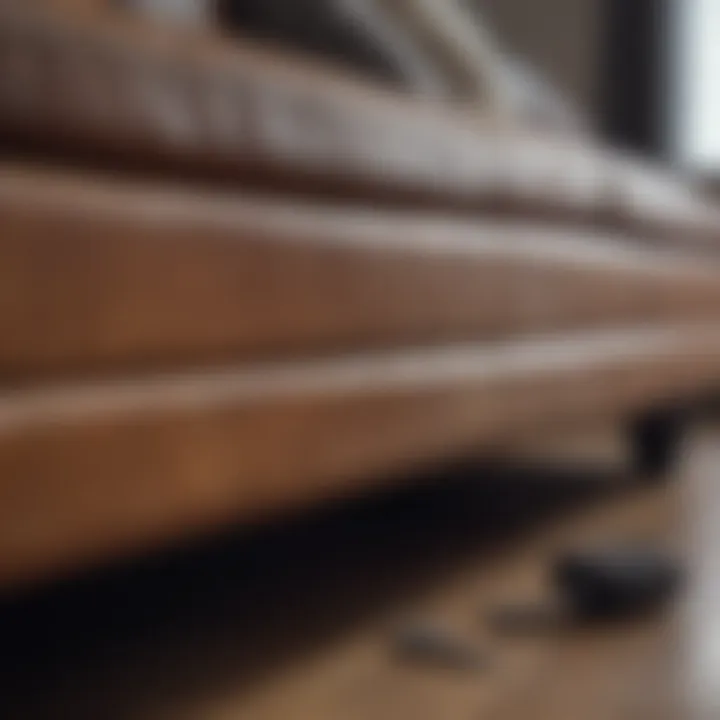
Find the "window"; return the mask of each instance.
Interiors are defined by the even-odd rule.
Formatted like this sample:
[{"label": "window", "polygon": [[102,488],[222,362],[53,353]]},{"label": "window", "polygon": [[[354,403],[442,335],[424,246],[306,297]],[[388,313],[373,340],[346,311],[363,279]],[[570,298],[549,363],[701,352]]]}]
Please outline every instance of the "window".
[{"label": "window", "polygon": [[679,161],[689,169],[710,175],[720,174],[720,0],[683,0],[676,3],[674,54],[678,70],[675,74],[676,92],[670,94],[671,106],[670,111],[673,122],[674,149]]}]

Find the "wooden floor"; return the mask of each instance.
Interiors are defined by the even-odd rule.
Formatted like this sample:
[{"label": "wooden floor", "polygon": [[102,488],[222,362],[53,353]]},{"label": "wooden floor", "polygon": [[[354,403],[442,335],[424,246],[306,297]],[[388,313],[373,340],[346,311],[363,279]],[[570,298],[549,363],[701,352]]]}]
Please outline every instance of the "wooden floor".
[{"label": "wooden floor", "polygon": [[[449,719],[648,720],[720,718],[720,464],[720,432],[704,428],[692,439],[676,481],[664,488],[639,487],[616,473],[612,447],[590,459],[581,452],[551,468],[537,462],[524,468],[466,466],[442,471],[417,488],[323,511],[279,527],[216,539],[202,547],[148,560],[21,599],[6,600],[0,609],[4,665],[0,717],[197,719],[224,720],[445,720]],[[498,604],[543,598],[546,565],[560,548],[626,539],[656,542],[682,553],[691,568],[688,594],[663,616],[604,630],[551,632],[510,639],[493,633],[486,618]],[[391,654],[393,630],[413,617],[448,626],[483,649],[489,661],[485,671],[467,672],[403,666]]]}]

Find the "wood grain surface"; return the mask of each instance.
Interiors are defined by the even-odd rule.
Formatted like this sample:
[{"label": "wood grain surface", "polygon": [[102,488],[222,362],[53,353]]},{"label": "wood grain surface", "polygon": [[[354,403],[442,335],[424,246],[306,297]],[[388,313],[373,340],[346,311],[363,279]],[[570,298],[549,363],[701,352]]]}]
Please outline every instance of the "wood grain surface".
[{"label": "wood grain surface", "polygon": [[714,385],[719,378],[720,340],[716,326],[615,332],[432,350],[210,372],[48,386],[41,385],[7,391],[0,399],[0,584],[17,583],[237,521],[249,521],[386,482],[386,475],[420,464],[469,453],[481,453],[549,424],[600,418],[622,418],[659,401],[688,396]]},{"label": "wood grain surface", "polygon": [[0,171],[0,216],[3,222],[0,257],[0,378],[6,383],[50,376],[96,374],[153,367],[165,369],[270,357],[297,357],[455,341],[492,339],[553,331],[711,319],[720,315],[719,261],[668,248],[662,250],[622,235],[522,222],[467,221],[425,212],[381,212],[349,207],[344,209],[176,189],[5,165]]}]

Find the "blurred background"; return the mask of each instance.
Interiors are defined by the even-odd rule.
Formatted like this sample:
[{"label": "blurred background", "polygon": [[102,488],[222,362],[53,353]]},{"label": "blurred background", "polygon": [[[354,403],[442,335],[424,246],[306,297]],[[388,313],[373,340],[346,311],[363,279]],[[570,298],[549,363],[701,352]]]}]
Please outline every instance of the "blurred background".
[{"label": "blurred background", "polygon": [[[598,134],[611,142],[682,164],[690,171],[710,177],[717,162],[716,115],[719,105],[714,79],[718,61],[717,41],[718,7],[714,0],[548,0],[532,4],[519,0],[468,0],[465,5],[478,21],[478,32],[545,86],[543,91],[562,95]],[[349,30],[340,8],[354,4],[303,0],[290,9],[278,0],[263,3],[197,0],[120,0],[127,5],[157,19],[192,26],[222,26],[238,33],[293,47],[319,57],[341,59],[370,73],[370,39],[358,40],[359,29]],[[97,4],[97,0],[73,0],[78,4]],[[378,62],[375,57],[374,73],[379,75]],[[308,13],[313,14],[313,22],[307,22]],[[386,56],[383,70],[389,73]]]},{"label": "blurred background", "polygon": [[[626,460],[627,425],[566,425],[560,435],[539,431],[493,457],[462,457],[372,483],[388,489],[317,503],[304,512],[234,527],[64,576],[0,598],[0,718],[280,720],[482,720],[575,720],[709,720],[720,717],[720,634],[716,615],[720,594],[720,438],[711,388],[682,407],[695,421],[667,482],[646,482]],[[716,194],[720,189],[720,0],[474,0],[465,4],[467,25],[448,20],[442,43],[419,22],[413,37],[399,30],[409,3],[318,0],[36,0],[70,15],[112,11],[146,23],[250,39],[270,52],[290,50],[391,87],[476,109],[522,128],[568,136],[665,165]],[[660,613],[610,625],[566,626],[552,621],[539,632],[510,638],[495,633],[488,618],[507,605],[556,608],[551,577],[558,559],[571,548],[621,545],[626,542],[682,557],[682,574],[690,576],[688,595]],[[419,667],[396,657],[398,628],[408,629],[420,658]],[[443,23],[442,2],[425,1],[437,22]]]}]

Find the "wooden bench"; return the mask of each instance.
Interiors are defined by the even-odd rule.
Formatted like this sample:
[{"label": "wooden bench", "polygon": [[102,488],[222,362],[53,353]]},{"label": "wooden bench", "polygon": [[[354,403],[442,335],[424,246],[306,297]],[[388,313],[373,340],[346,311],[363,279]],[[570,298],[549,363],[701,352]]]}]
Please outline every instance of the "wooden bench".
[{"label": "wooden bench", "polygon": [[366,487],[417,464],[497,448],[549,424],[597,418],[624,421],[659,405],[714,388],[720,378],[719,228],[714,208],[678,179],[594,144],[511,131],[459,110],[389,93],[298,58],[194,34],[140,27],[114,18],[15,5],[0,9],[0,214],[3,230],[0,245],[0,586],[16,586],[233,522],[248,522]]}]

